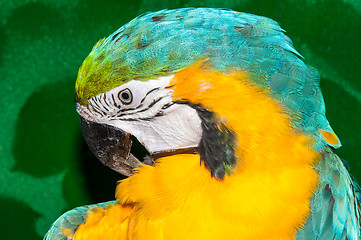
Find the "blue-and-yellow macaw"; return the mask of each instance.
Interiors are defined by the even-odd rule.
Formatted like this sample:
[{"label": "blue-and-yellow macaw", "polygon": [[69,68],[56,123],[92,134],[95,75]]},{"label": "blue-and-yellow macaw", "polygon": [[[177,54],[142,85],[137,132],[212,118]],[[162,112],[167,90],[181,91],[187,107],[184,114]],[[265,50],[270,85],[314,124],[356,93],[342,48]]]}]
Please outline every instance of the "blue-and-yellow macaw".
[{"label": "blue-and-yellow macaw", "polygon": [[[131,176],[119,183],[116,190],[116,201],[77,208],[66,213],[53,224],[45,239],[208,239],[287,239],[360,240],[360,195],[358,185],[350,176],[343,162],[332,150],[342,145],[325,117],[325,106],[319,85],[319,76],[316,70],[305,65],[292,43],[277,23],[269,18],[222,9],[198,8],[186,8],[148,13],[136,18],[96,44],[80,68],[76,84],[77,110],[81,117],[84,136],[90,147],[102,162],[121,173]],[[149,165],[141,163],[130,152],[132,135],[148,150],[152,160]]]}]

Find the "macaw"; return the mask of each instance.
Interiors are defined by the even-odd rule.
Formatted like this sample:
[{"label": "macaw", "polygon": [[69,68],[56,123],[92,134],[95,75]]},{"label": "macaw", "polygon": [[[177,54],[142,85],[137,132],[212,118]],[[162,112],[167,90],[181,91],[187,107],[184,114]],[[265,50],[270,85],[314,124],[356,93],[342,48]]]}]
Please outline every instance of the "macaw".
[{"label": "macaw", "polygon": [[[102,163],[129,177],[119,182],[116,191],[116,200],[77,208],[66,213],[53,224],[44,239],[218,239],[315,239],[360,240],[360,188],[348,173],[347,164],[332,151],[342,145],[326,119],[324,102],[319,85],[319,72],[305,64],[280,26],[269,18],[223,9],[201,8],[185,8],[146,13],[124,25],[108,37],[98,42],[80,67],[75,88],[77,111],[80,115],[83,134],[89,146]],[[130,153],[133,136],[149,151],[150,158],[144,164]]]}]

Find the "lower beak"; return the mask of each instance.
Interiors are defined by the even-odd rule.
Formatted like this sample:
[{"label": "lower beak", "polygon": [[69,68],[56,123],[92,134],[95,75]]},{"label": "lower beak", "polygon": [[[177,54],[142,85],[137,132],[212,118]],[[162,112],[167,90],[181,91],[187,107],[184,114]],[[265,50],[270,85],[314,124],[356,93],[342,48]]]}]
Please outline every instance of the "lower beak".
[{"label": "lower beak", "polygon": [[125,176],[129,176],[133,174],[133,169],[140,167],[141,163],[139,160],[130,153],[132,142],[130,134],[111,126],[97,123],[89,121],[82,117],[81,117],[81,124],[82,132],[86,142],[96,157],[105,165]]}]

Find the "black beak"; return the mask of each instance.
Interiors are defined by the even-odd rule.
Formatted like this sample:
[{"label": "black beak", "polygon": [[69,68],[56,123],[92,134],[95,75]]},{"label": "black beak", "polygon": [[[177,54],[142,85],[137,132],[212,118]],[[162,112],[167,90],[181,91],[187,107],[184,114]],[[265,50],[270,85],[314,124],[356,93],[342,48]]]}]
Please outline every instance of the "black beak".
[{"label": "black beak", "polygon": [[130,134],[111,126],[88,121],[81,116],[81,124],[82,132],[86,142],[96,157],[105,165],[125,176],[129,176],[133,174],[133,169],[139,167],[140,167],[141,162],[135,157],[130,153],[132,142]]}]

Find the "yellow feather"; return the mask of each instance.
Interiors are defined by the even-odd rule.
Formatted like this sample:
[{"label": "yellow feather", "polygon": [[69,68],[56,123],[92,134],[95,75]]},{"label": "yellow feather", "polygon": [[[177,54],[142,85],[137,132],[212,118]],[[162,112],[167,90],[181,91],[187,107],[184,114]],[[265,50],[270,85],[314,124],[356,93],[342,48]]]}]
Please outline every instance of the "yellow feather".
[{"label": "yellow feather", "polygon": [[89,213],[85,224],[80,225],[75,234],[73,239],[89,239],[87,240],[95,239],[99,240],[122,239],[127,239],[127,235],[129,224],[129,216],[134,207],[130,206],[127,206],[116,204],[110,208],[106,209],[99,207],[93,211]]},{"label": "yellow feather", "polygon": [[[199,155],[185,154],[166,157],[158,159],[154,166],[141,166],[134,175],[120,182],[116,191],[116,196],[120,203],[115,210],[111,209],[103,211],[117,211],[122,208],[129,215],[127,237],[115,229],[108,239],[175,239],[218,239],[294,239],[295,233],[305,222],[309,209],[309,200],[317,184],[317,174],[313,167],[314,162],[319,159],[318,153],[310,148],[311,140],[303,135],[295,133],[291,125],[290,120],[282,106],[276,101],[267,96],[267,92],[252,85],[248,82],[246,73],[223,74],[209,69],[204,62],[200,62],[176,74],[171,84],[174,100],[186,100],[195,104],[199,104],[216,114],[225,126],[235,133],[237,140],[236,154],[238,159],[233,174],[225,176],[224,180],[214,179],[201,161]],[[113,226],[122,225],[115,213],[114,220],[108,223]],[[75,239],[100,239],[89,235],[85,238],[78,238],[79,227]],[[103,224],[98,231],[109,232],[107,225]],[[93,223],[91,214],[85,225]],[[133,206],[130,211],[128,206]]]}]

